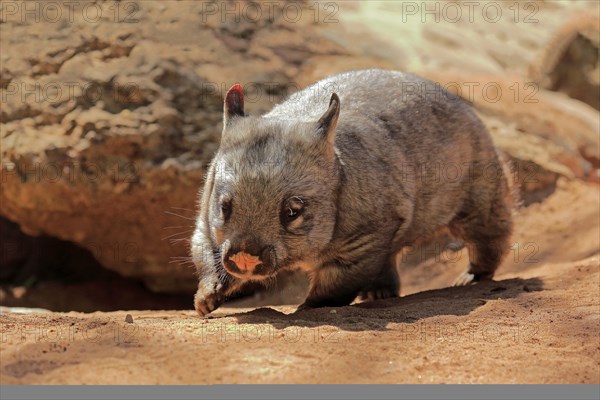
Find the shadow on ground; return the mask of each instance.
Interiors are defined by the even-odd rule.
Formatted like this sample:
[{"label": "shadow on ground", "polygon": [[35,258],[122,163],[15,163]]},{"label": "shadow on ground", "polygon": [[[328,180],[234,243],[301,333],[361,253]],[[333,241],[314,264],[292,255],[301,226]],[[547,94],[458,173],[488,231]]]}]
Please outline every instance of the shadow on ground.
[{"label": "shadow on ground", "polygon": [[[538,278],[522,279],[517,278],[498,281],[480,283],[466,287],[453,287],[422,292],[398,298],[359,303],[344,307],[311,309],[287,314],[271,308],[259,308],[248,312],[232,314],[225,316],[236,318],[239,324],[270,324],[277,329],[284,329],[288,327],[313,327],[326,325],[349,331],[378,330],[388,330],[388,323],[411,323],[431,317],[448,315],[457,316],[467,315],[491,300],[515,298],[526,292],[543,290],[543,281]],[[215,319],[224,317],[218,316]],[[377,308],[377,312],[372,311]]]}]

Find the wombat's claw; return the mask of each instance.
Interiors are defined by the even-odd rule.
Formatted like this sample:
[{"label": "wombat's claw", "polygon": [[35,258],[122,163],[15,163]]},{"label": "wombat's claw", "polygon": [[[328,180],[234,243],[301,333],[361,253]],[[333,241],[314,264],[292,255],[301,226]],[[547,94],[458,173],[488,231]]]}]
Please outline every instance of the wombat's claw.
[{"label": "wombat's claw", "polygon": [[390,289],[375,289],[377,290],[372,290],[360,292],[358,296],[359,300],[363,301],[370,300],[377,300],[390,298],[394,297],[398,297],[398,293],[397,293]]},{"label": "wombat's claw", "polygon": [[488,281],[492,281],[494,276],[493,272],[491,273],[486,272],[482,273],[475,273],[475,274],[465,271],[455,280],[453,286],[465,286],[469,285],[473,283]]},{"label": "wombat's claw", "polygon": [[475,275],[465,271],[455,280],[452,286],[456,287],[459,286],[466,286],[470,284],[475,282]]},{"label": "wombat's claw", "polygon": [[204,295],[198,291],[195,296],[195,300],[194,302],[195,308],[199,316],[205,316],[219,307],[223,303],[223,299],[220,295],[213,293],[208,295]]}]

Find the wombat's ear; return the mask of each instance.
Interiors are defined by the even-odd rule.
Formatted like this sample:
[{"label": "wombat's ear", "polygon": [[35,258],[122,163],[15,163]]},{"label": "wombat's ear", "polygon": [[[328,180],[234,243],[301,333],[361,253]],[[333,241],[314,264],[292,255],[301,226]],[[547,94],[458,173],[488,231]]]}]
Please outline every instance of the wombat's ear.
[{"label": "wombat's ear", "polygon": [[330,100],[329,106],[327,110],[321,117],[317,123],[317,131],[318,135],[332,145],[335,143],[335,132],[338,118],[340,110],[340,101],[338,95],[335,93],[333,93]]},{"label": "wombat's ear", "polygon": [[240,84],[236,84],[230,88],[225,97],[224,106],[223,126],[225,127],[231,119],[232,117],[239,116],[244,116],[244,108],[243,89]]}]

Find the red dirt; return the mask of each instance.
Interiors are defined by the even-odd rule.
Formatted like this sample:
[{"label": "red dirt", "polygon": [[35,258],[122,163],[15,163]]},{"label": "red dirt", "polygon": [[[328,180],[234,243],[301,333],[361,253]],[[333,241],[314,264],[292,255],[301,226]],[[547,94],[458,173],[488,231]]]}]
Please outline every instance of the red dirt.
[{"label": "red dirt", "polygon": [[44,313],[22,314],[3,312],[0,316],[2,330],[0,378],[3,384],[186,384],[232,383],[600,383],[600,235],[599,228],[600,202],[598,186],[574,181],[560,181],[556,192],[542,203],[529,206],[518,215],[513,251],[497,274],[496,281],[460,288],[445,288],[464,267],[466,260],[465,251],[437,260],[431,260],[403,271],[403,297],[339,308],[325,308],[294,313],[295,305],[253,308],[258,305],[271,303],[274,299],[248,300],[221,308],[207,319],[198,318],[193,311],[130,311],[134,323],[125,322],[127,312],[93,313]]}]

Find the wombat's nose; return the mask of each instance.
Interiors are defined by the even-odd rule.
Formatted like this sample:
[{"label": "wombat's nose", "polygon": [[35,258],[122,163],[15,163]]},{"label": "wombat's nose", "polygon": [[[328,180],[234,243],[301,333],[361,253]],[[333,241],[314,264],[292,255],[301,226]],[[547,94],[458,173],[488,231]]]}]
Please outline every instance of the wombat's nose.
[{"label": "wombat's nose", "polygon": [[224,265],[226,269],[235,274],[269,275],[274,268],[275,257],[274,252],[274,248],[271,246],[266,246],[261,248],[257,246],[240,246],[240,249],[231,249],[224,260]]},{"label": "wombat's nose", "polygon": [[262,260],[257,256],[247,253],[243,251],[240,251],[228,257],[228,260],[234,263],[238,270],[242,272],[251,272],[255,269],[257,265],[262,264]]}]

